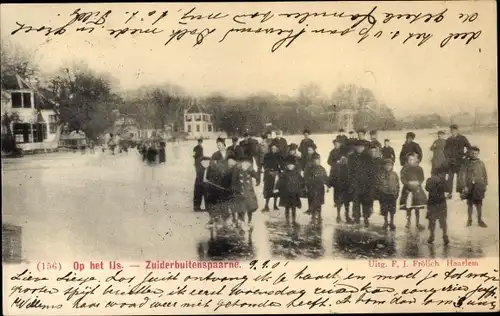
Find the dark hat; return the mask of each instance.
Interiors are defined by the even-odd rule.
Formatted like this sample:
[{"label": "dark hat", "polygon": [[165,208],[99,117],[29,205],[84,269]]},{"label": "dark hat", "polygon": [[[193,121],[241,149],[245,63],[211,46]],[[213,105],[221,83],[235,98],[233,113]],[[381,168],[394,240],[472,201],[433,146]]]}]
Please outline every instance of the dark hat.
[{"label": "dark hat", "polygon": [[439,132],[438,130],[438,135],[443,135],[446,133],[444,131],[440,130]]},{"label": "dark hat", "polygon": [[303,134],[307,134],[305,133],[310,134],[310,130],[308,129],[304,129]]},{"label": "dark hat", "polygon": [[216,143],[221,143],[225,145],[225,138],[219,137],[216,139]]},{"label": "dark hat", "polygon": [[415,133],[411,132],[408,132],[406,135],[407,139],[408,137],[415,138],[416,137]]},{"label": "dark hat", "polygon": [[233,136],[232,139],[232,141],[237,141],[239,138],[237,136]]},{"label": "dark hat", "polygon": [[342,128],[341,128],[337,131],[341,133],[344,132],[346,131]]},{"label": "dark hat", "polygon": [[477,146],[473,146],[469,148],[469,151],[475,151],[479,152],[480,150]]},{"label": "dark hat", "polygon": [[292,143],[288,145],[290,151],[291,150],[297,150],[298,148],[297,144],[293,143]]},{"label": "dark hat", "polygon": [[389,139],[385,139],[384,142],[389,142],[390,140]]},{"label": "dark hat", "polygon": [[458,130],[458,125],[454,124],[453,123],[450,127],[450,129]]},{"label": "dark hat", "polygon": [[237,157],[235,155],[229,154],[231,155],[228,155],[226,159],[229,160],[229,159],[237,161]]},{"label": "dark hat", "polygon": [[314,160],[320,159],[320,155],[317,153],[313,153],[311,158]]},{"label": "dark hat", "polygon": [[365,133],[366,135],[366,130],[364,129],[360,129],[356,131],[358,132],[356,133]]},{"label": "dark hat", "polygon": [[199,142],[203,142],[203,138],[198,138],[197,142],[198,141]]},{"label": "dark hat", "polygon": [[394,165],[394,161],[390,159],[384,159],[384,165],[389,165],[387,164]]},{"label": "dark hat", "polygon": [[331,141],[335,143],[336,142],[340,142],[338,143],[342,142],[340,138],[338,136]]}]

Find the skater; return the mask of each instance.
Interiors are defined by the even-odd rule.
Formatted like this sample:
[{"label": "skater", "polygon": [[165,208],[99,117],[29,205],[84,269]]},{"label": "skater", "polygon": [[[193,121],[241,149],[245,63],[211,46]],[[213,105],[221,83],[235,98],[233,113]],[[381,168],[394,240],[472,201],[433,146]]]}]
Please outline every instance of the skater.
[{"label": "skater", "polygon": [[433,155],[431,162],[432,166],[431,173],[432,175],[434,169],[443,170],[444,167],[447,167],[447,162],[446,157],[444,151],[446,141],[444,137],[445,135],[444,131],[438,131],[438,139],[435,140],[432,145],[430,149],[432,151]]},{"label": "skater", "polygon": [[327,193],[329,191],[328,186],[328,176],[326,171],[324,167],[320,163],[320,155],[315,152],[312,156],[312,161],[314,163],[310,166],[305,179],[306,186],[310,212],[311,210],[312,220],[321,222],[322,218],[321,213],[322,204],[323,206],[325,199],[325,186]]},{"label": "skater", "polygon": [[157,162],[158,150],[155,142],[151,142],[150,146],[148,147],[147,154],[147,163],[150,165],[155,165]]},{"label": "skater", "polygon": [[378,140],[378,135],[377,131],[373,130],[369,132],[370,136],[370,143],[378,148],[378,150],[381,150],[382,146],[382,145]]},{"label": "skater", "polygon": [[276,211],[279,210],[277,202],[277,197],[274,192],[275,187],[277,182],[278,176],[282,169],[283,159],[276,145],[271,145],[271,151],[265,155],[263,164],[264,170],[264,190],[265,206],[262,210],[262,212],[269,212],[269,202],[272,197],[274,201],[274,207],[272,208]]},{"label": "skater", "polygon": [[302,157],[299,151],[298,152],[298,147],[295,143],[291,143],[288,147],[289,147],[288,152],[287,158],[292,159],[295,161],[295,170],[300,171],[298,172],[302,171],[301,166],[301,157]]},{"label": "skater", "polygon": [[361,215],[362,217],[363,215],[365,228],[369,226],[369,218],[371,215],[373,208],[373,198],[375,186],[375,168],[373,159],[365,150],[366,142],[358,139],[355,145],[355,152],[348,157],[348,168],[349,190],[349,194],[353,202],[353,211],[354,223],[360,224]]},{"label": "skater", "polygon": [[234,211],[234,193],[232,188],[233,186],[233,174],[237,171],[238,165],[238,160],[236,156],[232,155],[227,155],[227,169],[225,173],[222,178],[221,185],[224,189],[221,193],[219,201],[220,201],[221,215],[224,227],[228,224],[228,220],[232,217],[233,224],[236,225],[237,223],[236,213]]},{"label": "skater", "polygon": [[193,154],[195,168],[199,164],[200,160],[204,155],[203,146],[203,139],[201,138],[197,140],[197,144],[193,149]]},{"label": "skater", "polygon": [[[465,164],[468,150],[471,146],[467,138],[459,133],[459,129],[457,125],[454,124],[450,126],[450,130],[451,136],[446,139],[444,151],[445,156],[447,160],[448,171],[447,184],[447,198],[450,199],[452,198],[453,186],[455,175],[457,175]],[[456,192],[460,193],[458,186]]]},{"label": "skater", "polygon": [[394,217],[396,210],[397,200],[399,196],[400,185],[399,180],[397,173],[393,171],[394,161],[391,159],[384,159],[384,170],[380,175],[378,179],[377,191],[380,204],[380,210],[381,214],[384,218],[384,223],[383,228],[385,229],[389,228],[391,231],[395,231],[396,227],[394,223]]},{"label": "skater", "polygon": [[334,146],[329,155],[327,162],[330,167],[329,182],[330,186],[333,188],[334,204],[337,210],[337,216],[336,220],[339,224],[341,221],[341,215],[340,215],[342,206],[345,206],[345,220],[349,223],[352,221],[349,215],[349,202],[347,198],[347,159],[345,155],[344,145],[338,137],[333,142]]},{"label": "skater", "polygon": [[[245,230],[246,226],[251,229],[253,228],[252,223],[252,215],[258,209],[258,204],[253,185],[252,177],[256,177],[257,175],[255,171],[251,168],[253,160],[251,156],[247,157],[244,157],[239,168],[235,169],[233,173],[232,186],[232,190],[234,194],[234,208],[238,216],[238,226],[244,230]],[[245,213],[247,216],[247,224],[245,224]]]},{"label": "skater", "polygon": [[284,163],[286,166],[284,171],[280,174],[277,186],[274,192],[279,195],[279,205],[285,208],[285,216],[287,224],[290,224],[290,215],[294,226],[296,223],[296,210],[301,208],[301,202],[300,195],[304,188],[304,180],[300,173],[296,168],[296,162],[291,155],[285,158]]},{"label": "skater", "polygon": [[237,136],[233,136],[232,138],[232,142],[231,146],[227,148],[228,155],[236,157],[237,160],[242,158],[244,153],[243,154],[243,149],[238,143],[239,138]]},{"label": "skater", "polygon": [[429,227],[430,235],[428,239],[428,243],[431,244],[435,241],[435,233],[436,223],[438,221],[443,234],[443,239],[444,245],[449,245],[449,239],[447,233],[447,212],[446,189],[446,168],[444,167],[434,168],[430,178],[426,180],[425,188],[429,195],[427,203],[427,218],[429,222]]},{"label": "skater", "polygon": [[366,140],[366,130],[362,129],[361,129],[357,131],[357,139],[362,142],[366,150],[367,149],[368,149],[370,145],[370,141]]},{"label": "skater", "polygon": [[[309,177],[308,173],[311,168],[314,164],[314,157],[316,153],[314,148],[312,147],[308,147],[306,155],[302,157],[300,167],[301,165],[301,171],[306,182],[306,188],[307,186],[307,179],[309,179]],[[307,214],[311,215],[312,213],[311,205],[312,203],[310,196],[311,195],[307,195],[308,203],[308,208],[305,212],[305,214]]]},{"label": "skater", "polygon": [[[298,149],[302,157],[306,156],[308,151],[308,148],[312,147],[315,151],[317,148],[317,147],[313,140],[309,138],[310,134],[310,132],[307,128],[303,131],[303,135],[304,137],[301,141]],[[301,168],[304,169],[304,160]]]},{"label": "skater", "polygon": [[462,169],[459,182],[459,187],[462,191],[462,197],[467,200],[468,219],[467,224],[468,227],[472,225],[472,214],[475,205],[477,212],[477,220],[478,226],[485,228],[487,226],[482,217],[482,205],[488,183],[488,178],[486,168],[484,162],[479,159],[480,148],[473,146],[469,148],[469,160]]},{"label": "skater", "polygon": [[391,159],[395,164],[395,158],[396,158],[394,149],[390,146],[390,141],[389,139],[385,139],[384,142],[384,146],[381,150],[382,158],[385,159]]},{"label": "skater", "polygon": [[161,140],[158,152],[159,159],[159,163],[161,164],[166,162],[166,142]]},{"label": "skater", "polygon": [[196,175],[195,180],[193,198],[193,208],[195,212],[205,211],[200,208],[203,200],[205,204],[205,209],[206,211],[207,191],[207,174],[208,168],[210,164],[210,157],[201,157],[200,159],[199,166],[196,171]]},{"label": "skater", "polygon": [[110,137],[110,138],[108,142],[108,146],[113,156],[114,154],[115,156],[115,151],[116,143],[114,139],[114,136],[111,132],[110,134],[109,133]]},{"label": "skater", "polygon": [[415,142],[414,143],[415,136],[416,137],[414,133],[409,131],[406,135],[406,141],[403,145],[399,156],[401,166],[405,166],[408,160],[408,156],[411,154],[416,154],[416,157],[419,162],[422,161],[423,157],[422,150],[419,144]]},{"label": "skater", "polygon": [[337,138],[344,148],[345,148],[346,144],[348,140],[348,136],[345,135],[345,130],[341,128],[341,129],[338,130],[338,134],[339,133],[336,138]]},{"label": "skater", "polygon": [[257,166],[258,178],[256,183],[257,187],[260,184],[262,178],[262,174],[264,166],[264,158],[266,154],[270,151],[271,140],[269,134],[267,133],[262,135],[262,140],[259,145]]},{"label": "skater", "polygon": [[272,140],[271,144],[275,144],[278,147],[279,151],[283,158],[284,158],[287,156],[288,152],[288,144],[285,138],[282,137],[282,131],[277,131],[276,133],[276,137]]},{"label": "skater", "polygon": [[415,212],[416,226],[418,230],[422,231],[426,228],[420,224],[420,210],[426,207],[427,198],[423,189],[422,190],[422,185],[425,180],[423,170],[418,164],[418,153],[412,153],[407,156],[407,164],[402,168],[400,176],[403,185],[400,202],[400,210],[406,211],[407,215],[407,221],[406,228],[410,228],[411,224],[411,216],[412,210]]}]

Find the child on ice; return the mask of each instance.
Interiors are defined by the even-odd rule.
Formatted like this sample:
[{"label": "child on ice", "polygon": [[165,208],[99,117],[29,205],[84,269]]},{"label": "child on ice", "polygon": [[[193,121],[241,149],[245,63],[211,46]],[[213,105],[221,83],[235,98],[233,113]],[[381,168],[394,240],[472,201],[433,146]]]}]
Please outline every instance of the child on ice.
[{"label": "child on ice", "polygon": [[426,228],[420,224],[420,210],[426,208],[427,198],[422,188],[422,184],[425,180],[423,170],[418,164],[417,154],[409,154],[407,158],[407,164],[402,168],[400,177],[403,185],[400,202],[400,209],[407,211],[407,221],[406,228],[411,227],[411,214],[413,209],[415,214],[416,226],[418,230],[422,231]]}]

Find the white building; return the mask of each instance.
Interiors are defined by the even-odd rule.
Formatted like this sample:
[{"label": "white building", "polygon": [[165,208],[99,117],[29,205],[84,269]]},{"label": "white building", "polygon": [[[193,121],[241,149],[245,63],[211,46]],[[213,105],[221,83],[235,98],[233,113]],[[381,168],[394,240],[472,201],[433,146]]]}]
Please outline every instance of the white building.
[{"label": "white building", "polygon": [[184,130],[189,136],[189,138],[213,138],[215,134],[215,129],[212,121],[212,117],[203,107],[198,105],[197,103],[193,103],[188,109],[184,111]]},{"label": "white building", "polygon": [[[54,109],[57,104],[53,101],[49,100],[48,91],[43,91],[33,88],[31,84],[17,75],[3,78],[4,83],[1,88],[1,96],[2,116],[16,113],[19,119],[17,122],[11,122],[10,128],[16,140],[17,145],[24,150],[37,150],[56,149],[58,145],[58,126],[56,113]],[[2,134],[6,132],[6,127],[2,125]]]}]

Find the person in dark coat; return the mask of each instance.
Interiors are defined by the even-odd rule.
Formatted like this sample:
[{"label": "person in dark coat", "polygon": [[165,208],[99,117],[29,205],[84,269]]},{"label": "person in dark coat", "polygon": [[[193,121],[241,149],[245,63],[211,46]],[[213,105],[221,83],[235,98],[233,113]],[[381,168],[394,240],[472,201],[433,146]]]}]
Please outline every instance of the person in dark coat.
[{"label": "person in dark coat", "polygon": [[150,165],[156,164],[157,163],[158,151],[156,144],[157,143],[152,142],[149,147],[147,151],[147,163]]},{"label": "person in dark coat", "polygon": [[333,142],[335,147],[330,152],[327,162],[330,167],[329,179],[329,183],[333,190],[334,205],[337,209],[337,223],[341,223],[341,217],[340,215],[342,206],[345,206],[345,220],[350,223],[352,221],[349,215],[349,200],[347,197],[348,186],[347,171],[347,160],[346,155],[342,141],[337,137]]},{"label": "person in dark coat", "polygon": [[375,171],[375,165],[373,159],[365,150],[366,143],[359,139],[355,144],[355,152],[348,157],[348,168],[349,190],[349,194],[353,202],[353,212],[354,222],[359,225],[361,217],[363,215],[365,228],[369,226],[369,217],[371,216],[373,208],[374,191],[376,183]]},{"label": "person in dark coat", "polygon": [[274,200],[274,210],[279,210],[277,200],[277,195],[273,192],[276,188],[278,177],[282,169],[283,159],[276,145],[271,145],[271,151],[264,156],[263,169],[264,167],[264,189],[263,193],[265,200],[265,206],[262,212],[269,212],[269,202],[272,197]]},{"label": "person in dark coat", "polygon": [[431,170],[431,174],[432,174],[434,169],[439,169],[440,171],[445,170],[445,167],[447,167],[447,160],[444,151],[446,141],[444,137],[445,135],[444,131],[439,131],[438,134],[438,139],[435,140],[432,145],[430,149],[431,150],[433,154],[431,162],[432,166]]},{"label": "person in dark coat", "polygon": [[356,135],[354,131],[350,131],[349,134],[348,140],[346,142],[345,146],[345,150],[347,154],[348,155],[352,154],[355,150],[355,144],[357,140]]},{"label": "person in dark coat", "polygon": [[420,162],[422,161],[423,157],[422,149],[418,143],[414,142],[415,136],[416,135],[412,132],[408,132],[406,135],[406,141],[403,145],[399,156],[401,166],[405,166],[407,162],[408,158],[409,155],[415,153],[419,163]]},{"label": "person in dark coat", "polygon": [[[310,134],[310,131],[307,129],[303,131],[303,135],[304,137],[301,141],[298,149],[302,157],[306,156],[309,147],[313,148],[315,151],[317,148],[317,147],[313,140],[309,138]],[[301,166],[303,170],[305,168],[304,164]]]},{"label": "person in dark coat", "polygon": [[239,221],[239,225],[244,227],[245,217],[246,213],[248,220],[247,224],[249,228],[252,228],[252,215],[258,208],[257,198],[253,186],[253,182],[252,178],[256,178],[257,174],[251,167],[253,162],[251,157],[244,157],[239,168],[236,168],[233,173],[232,185],[232,189],[234,196],[234,208],[238,216]]},{"label": "person in dark coat", "polygon": [[[378,183],[378,178],[384,171],[385,160],[381,157],[381,153],[378,146],[375,144],[371,143],[369,152],[372,158],[374,163],[375,175],[375,182]],[[379,201],[379,193],[377,189],[379,187],[375,186],[374,195],[374,201]]]},{"label": "person in dark coat", "polygon": [[258,148],[259,146],[258,141],[252,138],[252,135],[248,133],[245,133],[244,138],[240,143],[240,145],[242,153],[241,155],[245,157],[251,157],[254,162],[258,159]]},{"label": "person in dark coat", "polygon": [[[384,159],[384,168],[382,172],[378,178],[377,191],[380,204],[380,210],[381,214],[384,218],[384,223],[383,228],[385,229],[390,228],[391,231],[395,231],[396,227],[394,223],[394,216],[396,211],[397,201],[399,195],[400,185],[399,178],[397,174],[393,169],[394,161],[390,159]],[[390,217],[390,222],[388,222],[388,217]]]},{"label": "person in dark coat", "polygon": [[291,156],[285,157],[284,163],[286,166],[284,170],[280,175],[275,193],[277,193],[280,199],[279,204],[280,206],[285,208],[285,214],[287,223],[290,223],[290,214],[292,218],[292,223],[296,224],[296,209],[300,209],[302,206],[300,198],[300,195],[303,190],[305,185],[304,180],[300,173],[296,168],[296,160]]},{"label": "person in dark coat", "polygon": [[[447,160],[448,169],[447,188],[448,194],[447,198],[451,199],[453,190],[453,184],[455,176],[459,173],[466,160],[467,152],[471,146],[467,138],[460,134],[459,130],[457,125],[453,124],[450,127],[451,136],[446,139],[444,151],[445,156]],[[456,192],[460,192],[458,186]]]},{"label": "person in dark coat", "polygon": [[200,162],[202,157],[204,157],[203,146],[202,147],[203,141],[201,138],[197,140],[197,144],[193,149],[193,155],[195,168],[199,167],[199,162]]},{"label": "person in dark coat", "polygon": [[237,136],[233,136],[232,138],[232,142],[231,146],[228,147],[227,150],[229,156],[233,156],[238,160],[242,158],[243,158],[243,149],[238,143],[238,138]]},{"label": "person in dark coat", "polygon": [[[305,156],[302,156],[301,163],[302,169],[301,171],[306,182],[306,188],[307,186],[307,179],[309,179],[309,175],[308,174],[310,169],[313,167],[314,163],[314,158],[316,153],[314,148],[309,146],[307,152]],[[312,202],[310,197],[311,196],[307,195],[308,203],[308,208],[305,212],[305,214],[312,214],[312,211],[311,206]]]},{"label": "person in dark coat", "polygon": [[258,158],[257,165],[258,178],[256,182],[256,186],[260,185],[260,182],[262,178],[264,159],[265,155],[270,151],[271,140],[268,133],[266,133],[262,135],[262,140],[259,144]]},{"label": "person in dark coat", "polygon": [[429,227],[430,235],[427,243],[432,244],[435,239],[435,234],[436,222],[439,222],[441,228],[443,233],[443,241],[445,245],[449,245],[449,239],[447,233],[447,212],[446,189],[446,167],[440,167],[433,169],[431,177],[426,180],[425,188],[428,193],[427,210],[427,218],[429,222]]},{"label": "person in dark coat", "polygon": [[365,149],[368,149],[370,145],[370,141],[366,140],[366,130],[362,129],[359,129],[357,132],[357,140],[362,142],[364,145]]},{"label": "person in dark coat", "polygon": [[209,186],[207,194],[206,204],[211,217],[208,224],[211,225],[222,220],[222,216],[224,211],[224,206],[222,202],[226,193],[226,189],[222,185],[222,183],[224,176],[228,170],[227,157],[228,157],[224,138],[217,138],[216,142],[218,150],[212,155],[210,165],[207,172],[207,182]]},{"label": "person in dark coat", "polygon": [[329,178],[325,169],[320,163],[320,155],[316,153],[312,155],[312,164],[307,172],[305,180],[307,191],[309,206],[313,220],[317,219],[321,222],[321,208],[325,201],[325,187],[329,188],[328,187]]},{"label": "person in dark coat", "polygon": [[221,182],[221,187],[225,189],[221,191],[219,200],[221,211],[221,216],[224,224],[227,224],[227,220],[232,216],[233,223],[236,224],[237,222],[236,213],[234,210],[234,204],[233,179],[233,175],[238,167],[238,158],[233,155],[228,155],[226,161],[227,159],[227,169],[223,175]]},{"label": "person in dark coat", "polygon": [[147,155],[148,147],[149,147],[147,142],[143,141],[140,147],[140,153],[142,157],[142,160],[145,161],[147,160]]},{"label": "person in dark coat", "polygon": [[467,226],[472,226],[472,216],[474,205],[477,210],[478,226],[483,227],[487,227],[487,224],[482,219],[482,207],[483,201],[488,184],[488,178],[486,168],[484,162],[479,159],[479,153],[480,151],[478,147],[473,146],[469,148],[469,153],[470,157],[468,161],[462,169],[459,181],[459,187],[462,188],[462,196],[467,200],[468,214]]},{"label": "person in dark coat", "polygon": [[165,141],[161,141],[160,143],[158,155],[159,157],[159,163],[165,163],[166,161],[166,145]]},{"label": "person in dark coat", "polygon": [[282,137],[282,133],[281,131],[277,131],[276,133],[276,137],[272,140],[271,144],[275,144],[278,148],[280,153],[281,153],[282,157],[286,157],[288,154],[288,144],[285,138]]},{"label": "person in dark coat", "polygon": [[208,184],[206,183],[207,179],[207,174],[208,168],[210,164],[210,157],[202,157],[199,162],[199,166],[196,170],[196,176],[194,185],[193,202],[193,208],[195,212],[202,211],[201,206],[203,200],[206,206]]},{"label": "person in dark coat", "polygon": [[378,150],[381,150],[382,146],[378,139],[378,135],[377,131],[373,130],[371,131],[370,132],[370,143],[378,148]]},{"label": "person in dark coat", "polygon": [[413,209],[415,211],[416,225],[418,230],[422,231],[426,228],[420,224],[420,209],[426,208],[427,198],[423,189],[422,185],[425,179],[422,167],[418,165],[418,160],[416,152],[407,156],[407,164],[402,169],[400,175],[401,181],[403,185],[400,201],[400,210],[406,211],[407,215],[407,221],[406,228],[410,228],[411,224],[411,213]]},{"label": "person in dark coat", "polygon": [[345,148],[346,144],[348,140],[348,136],[346,135],[345,134],[345,130],[341,128],[341,129],[338,130],[338,134],[339,133],[336,138],[337,138],[344,148]]},{"label": "person in dark coat", "polygon": [[387,159],[391,159],[394,163],[395,161],[395,153],[394,149],[390,146],[390,141],[389,139],[385,139],[384,142],[384,146],[381,150],[382,158]]}]

